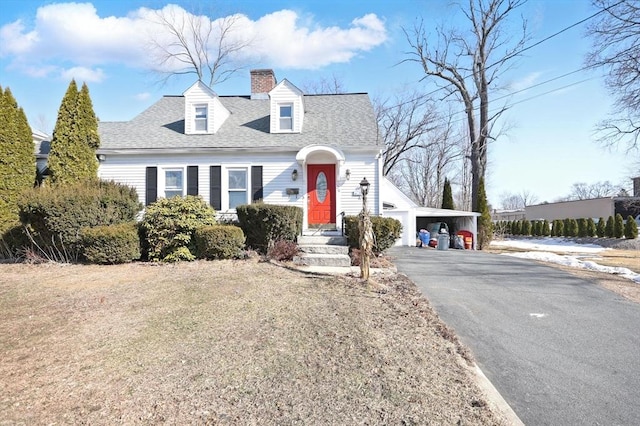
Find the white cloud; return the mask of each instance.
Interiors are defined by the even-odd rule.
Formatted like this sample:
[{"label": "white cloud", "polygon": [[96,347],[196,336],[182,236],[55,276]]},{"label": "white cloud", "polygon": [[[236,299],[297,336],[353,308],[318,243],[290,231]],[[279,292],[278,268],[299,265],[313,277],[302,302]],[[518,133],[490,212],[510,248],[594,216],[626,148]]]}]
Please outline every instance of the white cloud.
[{"label": "white cloud", "polygon": [[74,67],[65,70],[61,70],[60,75],[63,80],[69,80],[74,79],[79,82],[96,82],[98,83],[104,80],[105,76],[103,70],[99,68],[93,69],[85,67]]},{"label": "white cloud", "polygon": [[[150,69],[149,44],[151,38],[161,40],[166,36],[159,31],[162,27],[152,22],[157,10],[140,8],[122,17],[101,17],[92,3],[55,3],[38,8],[33,27],[28,28],[19,20],[0,27],[0,56],[10,58],[12,66],[30,75],[49,76],[53,74],[52,66],[62,70],[62,74],[84,74],[91,81],[100,81],[106,77],[96,65],[122,65],[142,69]],[[235,15],[238,25],[233,37],[248,37],[252,42],[250,47],[240,52],[243,59],[265,66],[312,69],[338,62],[347,62],[359,53],[368,51],[384,42],[388,38],[384,22],[375,15],[370,14],[354,19],[348,28],[322,27],[306,19],[302,23],[297,13],[290,10],[282,10],[264,16],[254,21],[243,15]],[[161,10],[179,21],[189,13],[177,5],[167,5]],[[201,21],[208,25],[210,19],[202,15]]]},{"label": "white cloud", "polygon": [[151,94],[148,92],[144,92],[134,95],[134,99],[140,101],[144,101],[150,98]]},{"label": "white cloud", "polygon": [[509,86],[510,91],[514,92],[526,89],[538,83],[540,78],[543,74],[543,72],[531,72],[523,77],[511,83]]}]

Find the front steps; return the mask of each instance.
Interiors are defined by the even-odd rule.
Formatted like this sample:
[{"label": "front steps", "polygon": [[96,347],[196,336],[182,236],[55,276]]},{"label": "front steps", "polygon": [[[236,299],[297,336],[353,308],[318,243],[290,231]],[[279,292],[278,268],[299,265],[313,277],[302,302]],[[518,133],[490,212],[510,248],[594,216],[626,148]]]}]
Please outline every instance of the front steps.
[{"label": "front steps", "polygon": [[320,235],[306,235],[298,236],[298,245],[301,253],[293,259],[295,264],[303,266],[347,267],[351,266],[351,261],[349,255],[349,249],[347,243],[347,238],[337,233],[324,233]]}]

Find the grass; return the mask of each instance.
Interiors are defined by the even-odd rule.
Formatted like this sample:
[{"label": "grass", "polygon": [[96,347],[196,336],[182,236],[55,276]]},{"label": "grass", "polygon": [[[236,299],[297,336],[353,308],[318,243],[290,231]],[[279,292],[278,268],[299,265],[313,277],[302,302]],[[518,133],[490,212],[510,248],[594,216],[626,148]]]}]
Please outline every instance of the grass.
[{"label": "grass", "polygon": [[0,424],[145,424],[166,422],[172,424],[460,424],[470,425],[503,424],[501,418],[479,389],[466,361],[470,356],[409,280],[399,274],[378,278],[375,285],[367,285],[357,278],[307,275],[268,263],[251,260],[183,263],[172,265],[133,264],[116,266],[0,264],[0,386]]}]

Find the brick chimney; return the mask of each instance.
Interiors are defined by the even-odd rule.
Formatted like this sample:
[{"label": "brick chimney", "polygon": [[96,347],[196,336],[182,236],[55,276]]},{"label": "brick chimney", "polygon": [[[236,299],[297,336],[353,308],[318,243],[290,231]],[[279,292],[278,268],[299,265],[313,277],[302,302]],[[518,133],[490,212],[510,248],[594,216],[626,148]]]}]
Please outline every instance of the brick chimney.
[{"label": "brick chimney", "polygon": [[633,196],[636,197],[640,197],[640,176],[638,177],[632,178],[633,182]]},{"label": "brick chimney", "polygon": [[273,70],[269,69],[258,69],[250,71],[251,79],[251,99],[268,99],[268,92],[272,90],[276,86],[277,82]]}]

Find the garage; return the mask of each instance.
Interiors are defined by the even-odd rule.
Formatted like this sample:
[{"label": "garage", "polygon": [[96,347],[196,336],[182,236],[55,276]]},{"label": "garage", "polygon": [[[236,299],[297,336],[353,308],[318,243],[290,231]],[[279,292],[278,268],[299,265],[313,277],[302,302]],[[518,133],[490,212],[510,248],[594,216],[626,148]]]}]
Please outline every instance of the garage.
[{"label": "garage", "polygon": [[477,239],[477,219],[481,213],[456,210],[440,209],[418,206],[387,179],[383,179],[381,190],[381,195],[383,202],[383,216],[397,218],[401,223],[403,228],[401,237],[395,244],[399,246],[415,246],[417,234],[421,229],[426,229],[430,223],[443,222],[447,224],[450,232],[455,235],[461,232],[471,237],[471,247],[475,250]]}]

